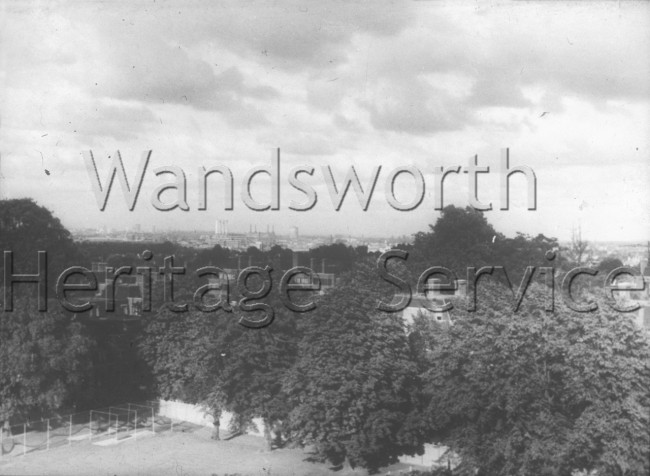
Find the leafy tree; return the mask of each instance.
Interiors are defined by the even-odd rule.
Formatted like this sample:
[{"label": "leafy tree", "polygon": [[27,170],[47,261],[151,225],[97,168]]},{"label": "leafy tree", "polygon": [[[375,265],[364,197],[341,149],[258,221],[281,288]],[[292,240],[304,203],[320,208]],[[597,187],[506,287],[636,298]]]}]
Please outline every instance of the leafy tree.
[{"label": "leafy tree", "polygon": [[275,245],[267,252],[269,264],[272,264],[274,269],[280,270],[281,269],[290,269],[292,266],[293,251],[287,248],[284,248],[279,245]]},{"label": "leafy tree", "polygon": [[54,260],[58,259],[65,263],[65,259],[75,256],[75,247],[69,232],[51,212],[45,208],[38,205],[30,198],[18,199],[0,200],[0,228],[3,232],[0,236],[0,244],[3,250],[10,250],[17,254],[29,253],[40,250],[52,251]]},{"label": "leafy tree", "polygon": [[69,407],[75,404],[79,395],[83,394],[82,382],[90,376],[89,352],[93,343],[85,334],[81,325],[73,321],[56,306],[52,306],[48,312],[38,312],[35,299],[22,297],[17,299],[11,312],[4,310],[0,312],[0,420],[27,420],[50,415],[64,407]]},{"label": "leafy tree", "polygon": [[[35,203],[31,198],[0,200],[0,251],[13,251],[14,272],[30,274],[36,274],[38,265],[37,252],[46,250],[48,261],[48,293],[52,295],[59,274],[69,266],[79,264],[76,260],[79,255],[70,233],[51,212]],[[4,268],[4,259],[0,259],[0,273]],[[30,284],[25,286],[35,286]]]},{"label": "leafy tree", "polygon": [[604,276],[606,276],[613,270],[624,265],[620,259],[614,256],[606,256],[600,263],[597,268],[600,273]]},{"label": "leafy tree", "polygon": [[342,464],[346,461],[351,467],[362,466],[373,471],[396,460],[399,455],[415,453],[422,450],[418,415],[419,397],[419,383],[416,363],[412,357],[404,327],[399,316],[375,311],[383,289],[378,286],[375,270],[369,264],[359,264],[352,272],[342,278],[341,284],[324,296],[317,309],[303,320],[304,336],[299,346],[298,361],[285,380],[284,389],[289,396],[292,409],[290,414],[289,427],[291,438],[299,444],[314,444],[319,460],[328,460],[334,464]]},{"label": "leafy tree", "polygon": [[[409,250],[411,254],[410,261],[418,263],[418,269],[411,269],[412,279],[417,277],[427,266],[444,266],[455,272],[458,278],[463,279],[466,275],[467,267],[503,266],[512,284],[516,286],[524,274],[527,266],[552,266],[546,257],[546,252],[559,249],[557,239],[540,234],[534,237],[519,232],[514,238],[508,238],[494,229],[487,221],[482,213],[469,207],[462,209],[451,205],[444,208],[435,224],[430,226],[430,231],[417,233],[413,244]],[[552,265],[556,266],[562,262],[559,256]],[[506,277],[498,274],[498,280]]]},{"label": "leafy tree", "polygon": [[[244,313],[236,308],[231,311],[173,313],[164,306],[146,325],[143,336],[138,345],[140,354],[151,367],[156,384],[156,393],[163,398],[173,398],[206,406],[217,420],[222,410],[233,411],[235,431],[244,431],[254,418],[263,418],[269,450],[273,443],[272,428],[278,428],[287,419],[288,407],[281,383],[285,372],[294,364],[299,337],[295,318],[292,313],[283,311],[282,304],[271,296],[262,300],[268,304],[277,312],[273,321],[269,326],[259,329],[250,329],[238,323]],[[237,293],[233,291],[233,298],[238,298]]]},{"label": "leafy tree", "polygon": [[[219,347],[219,332],[223,325],[215,314],[196,311],[181,313],[175,313],[163,306],[157,314],[146,323],[138,343],[139,355],[150,367],[155,385],[155,392],[158,397],[181,400],[185,402],[204,405],[217,423],[222,410],[222,397],[217,384],[220,374],[221,361],[223,354]],[[213,438],[219,439],[218,424]]]},{"label": "leafy tree", "polygon": [[314,259],[319,263],[324,259],[327,267],[325,271],[330,272],[334,270],[341,272],[351,269],[351,268],[357,260],[356,258],[362,253],[360,249],[358,254],[354,248],[347,246],[341,242],[328,245],[323,245],[309,251],[310,258]]},{"label": "leafy tree", "polygon": [[268,448],[272,448],[274,441],[272,430],[276,430],[275,442],[280,442],[282,431],[286,424],[290,408],[287,395],[282,386],[282,381],[287,372],[295,363],[300,336],[295,313],[286,310],[275,298],[267,298],[263,300],[275,309],[275,316],[272,324],[260,329],[250,329],[239,324],[240,311],[235,309],[233,316],[228,316],[218,341],[221,352],[221,369],[218,379],[218,387],[223,397],[223,407],[234,413],[236,429],[243,431],[257,417],[263,419]]},{"label": "leafy tree", "polygon": [[517,285],[524,273],[527,266],[550,266],[559,267],[562,261],[561,256],[557,255],[557,257],[550,261],[546,258],[546,252],[558,250],[559,246],[557,239],[548,237],[542,234],[533,237],[518,232],[514,238],[503,238],[499,240],[495,240],[494,247],[494,261],[492,264],[504,266],[513,285]]},{"label": "leafy tree", "polygon": [[[37,287],[35,283],[15,284],[13,292],[13,311],[7,311],[4,301],[0,313],[0,420],[36,418],[84,401],[87,396],[86,386],[80,385],[91,378],[90,354],[93,344],[85,329],[62,309],[56,300],[47,301],[48,312],[38,312],[37,307]],[[36,274],[38,251],[46,251],[48,255],[47,293],[52,297],[57,277],[67,267],[76,264],[79,254],[69,232],[51,212],[35,203],[31,198],[0,200],[0,251],[13,251],[14,272]],[[4,260],[0,260],[0,274],[4,266]]]},{"label": "leafy tree", "polygon": [[503,239],[503,235],[495,231],[481,212],[469,207],[463,209],[450,205],[443,209],[440,216],[434,225],[429,225],[431,231],[416,233],[413,248],[413,259],[426,267],[434,265],[447,267],[462,275],[468,265],[479,267],[485,264],[490,264],[494,255],[493,242]]},{"label": "leafy tree", "polygon": [[548,290],[541,287],[531,289],[519,312],[513,314],[509,290],[485,284],[481,295],[477,312],[458,315],[451,326],[422,336],[428,351],[426,358],[428,369],[423,376],[429,400],[426,416],[430,426],[432,440],[447,446],[460,455],[469,474],[490,475],[570,475],[574,470],[593,471],[603,475],[642,475],[650,472],[650,393],[650,343],[647,335],[635,327],[627,315],[610,313],[605,307],[594,313],[577,313],[558,302],[554,314],[543,311]]},{"label": "leafy tree", "polygon": [[79,391],[80,404],[85,408],[95,408],[112,405],[129,401],[142,401],[152,397],[152,381],[151,370],[147,363],[138,355],[136,344],[142,330],[142,324],[137,321],[122,322],[109,320],[105,321],[85,321],[83,317],[78,317],[83,326],[85,331],[93,343],[88,360],[92,368],[92,373]]},{"label": "leafy tree", "polygon": [[217,244],[212,249],[199,251],[193,263],[193,269],[197,269],[201,267],[211,265],[223,268],[227,268],[232,266],[233,253],[230,249],[224,248]]}]

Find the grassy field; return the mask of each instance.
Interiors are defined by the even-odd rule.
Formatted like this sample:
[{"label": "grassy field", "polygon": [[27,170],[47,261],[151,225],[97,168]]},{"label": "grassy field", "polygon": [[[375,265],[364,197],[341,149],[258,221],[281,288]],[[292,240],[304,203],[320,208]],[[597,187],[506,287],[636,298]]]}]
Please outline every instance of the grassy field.
[{"label": "grassy field", "polygon": [[[210,439],[210,430],[201,428],[194,431],[182,432],[168,432],[138,436],[137,440],[130,438],[117,444],[101,445],[85,441],[48,451],[39,451],[24,456],[4,457],[0,462],[0,475],[103,475],[109,476],[160,475],[187,476],[191,475],[222,476],[228,475],[289,476],[311,475],[316,476],[347,476],[368,474],[362,470],[346,470],[334,471],[326,465],[306,461],[310,454],[300,449],[276,449],[268,452],[263,438],[249,435],[239,436],[226,441],[215,441]],[[408,470],[409,465],[399,464],[383,470],[381,474],[397,475]]]}]

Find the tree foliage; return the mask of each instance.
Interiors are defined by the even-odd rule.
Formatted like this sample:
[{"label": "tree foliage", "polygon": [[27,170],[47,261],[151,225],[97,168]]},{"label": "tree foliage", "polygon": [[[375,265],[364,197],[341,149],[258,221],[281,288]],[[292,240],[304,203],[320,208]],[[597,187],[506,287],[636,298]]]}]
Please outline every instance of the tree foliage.
[{"label": "tree foliage", "polygon": [[69,231],[62,225],[59,219],[53,216],[51,212],[35,203],[31,198],[0,200],[0,246],[1,250],[9,250],[23,258],[32,258],[30,254],[42,250],[51,252],[53,261],[58,263],[69,264],[66,260],[75,256],[76,250]]},{"label": "tree foliage", "polygon": [[263,418],[269,447],[272,443],[271,428],[276,428],[286,420],[289,409],[282,388],[282,379],[287,370],[294,364],[299,338],[295,318],[292,313],[284,312],[278,302],[269,301],[277,313],[271,325],[261,329],[250,329],[239,324],[240,311],[226,312],[222,310],[211,312],[192,311],[183,313],[173,313],[163,306],[146,325],[143,336],[138,345],[140,354],[151,367],[159,396],[204,405],[217,418],[223,409],[232,412],[234,416],[233,424],[236,431],[244,431],[254,418]]},{"label": "tree foliage", "polygon": [[[211,313],[193,311],[182,313],[175,313],[164,307],[159,310],[145,325],[137,344],[139,357],[149,366],[155,387],[155,393],[158,397],[203,405],[217,422],[222,411],[223,399],[218,384],[220,373],[222,354],[220,347],[220,330],[225,326],[219,320],[222,316]],[[218,438],[218,432],[214,435]]]},{"label": "tree foliage", "polygon": [[[455,272],[459,279],[465,279],[468,267],[479,268],[483,266],[504,266],[511,283],[516,284],[521,279],[527,266],[549,266],[549,262],[545,257],[545,252],[560,249],[557,239],[540,234],[534,237],[518,232],[515,237],[509,238],[494,229],[481,212],[468,207],[464,209],[450,205],[443,209],[440,216],[428,232],[416,233],[413,245],[408,249],[413,256],[409,259],[416,263],[418,267],[411,270],[420,274],[428,266],[444,266]],[[559,257],[553,263],[556,267],[563,260]]]},{"label": "tree foliage", "polygon": [[[20,199],[0,200],[0,251],[13,251],[13,263],[14,273],[27,274],[36,274],[38,270],[38,251],[45,251],[47,255],[47,262],[48,270],[47,275],[48,293],[52,295],[55,288],[56,280],[59,274],[68,267],[77,264],[78,251],[69,232],[50,211],[28,198]],[[0,259],[0,273],[4,268],[4,259]],[[17,288],[23,286],[37,286],[33,284],[16,285]]]},{"label": "tree foliage", "polygon": [[276,314],[274,320],[270,325],[260,329],[251,329],[238,324],[237,311],[227,320],[219,339],[222,356],[222,366],[218,384],[223,396],[224,407],[233,412],[237,418],[237,423],[243,430],[256,416],[264,421],[267,443],[270,449],[273,443],[272,429],[276,429],[279,434],[286,425],[290,409],[287,394],[282,386],[283,378],[296,361],[300,334],[297,324],[298,317],[293,313],[282,308],[279,303],[270,298],[267,302],[274,307]]},{"label": "tree foliage", "polygon": [[346,461],[352,466],[361,466],[373,470],[395,461],[398,455],[421,451],[417,412],[419,401],[419,383],[416,365],[412,357],[400,316],[379,313],[375,310],[380,295],[372,268],[364,264],[359,266],[320,302],[318,309],[304,319],[304,337],[300,343],[298,361],[285,380],[284,388],[289,396],[292,408],[289,421],[291,438],[301,444],[314,444],[319,458],[338,465]]},{"label": "tree foliage", "polygon": [[[0,313],[0,419],[28,419],[42,416],[83,399],[84,391],[80,383],[89,379],[91,366],[89,357],[92,341],[79,323],[73,321],[70,316],[63,312],[56,301],[49,301],[48,312],[38,312],[37,307],[37,285],[33,283],[21,283],[14,286],[13,295],[13,311],[7,312],[3,303]],[[37,274],[37,251],[48,252],[48,287],[51,294],[59,273],[68,266],[75,264],[74,259],[79,255],[70,234],[50,211],[38,205],[31,199],[0,200],[0,251],[13,251],[14,273]],[[0,271],[4,266],[3,259],[0,263]]]},{"label": "tree foliage", "polygon": [[607,256],[600,262],[597,268],[599,272],[606,276],[613,270],[619,267],[624,266],[623,262],[618,258],[614,256]]},{"label": "tree foliage", "polygon": [[650,344],[646,335],[636,328],[627,316],[602,310],[594,313],[577,313],[559,304],[554,313],[544,312],[544,288],[531,289],[519,313],[511,312],[510,291],[498,286],[485,286],[478,312],[460,315],[448,329],[426,335],[428,371],[423,376],[429,400],[426,414],[432,438],[460,454],[466,467],[478,468],[481,475],[570,475],[575,470],[596,471],[603,475],[648,475],[650,456],[649,414],[650,402]]},{"label": "tree foliage", "polygon": [[413,257],[427,266],[435,265],[447,267],[458,272],[463,271],[468,266],[480,266],[488,263],[490,256],[490,247],[495,237],[502,238],[503,236],[495,231],[481,212],[468,207],[464,209],[451,205],[444,208],[435,224],[429,225],[430,231],[416,233],[413,245]]},{"label": "tree foliage", "polygon": [[84,392],[82,384],[89,376],[91,369],[88,356],[93,344],[84,333],[81,325],[54,307],[49,312],[38,312],[35,299],[21,298],[14,303],[14,310],[10,312],[4,311],[0,312],[0,420],[27,420],[46,416],[65,407],[71,407]]}]

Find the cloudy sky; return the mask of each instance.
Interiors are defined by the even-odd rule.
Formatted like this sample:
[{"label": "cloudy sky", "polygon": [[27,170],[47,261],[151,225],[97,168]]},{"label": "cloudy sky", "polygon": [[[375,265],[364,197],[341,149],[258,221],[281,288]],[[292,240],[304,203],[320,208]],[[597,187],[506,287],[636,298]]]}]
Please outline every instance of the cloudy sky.
[{"label": "cloudy sky", "polygon": [[[486,217],[503,233],[543,233],[566,240],[577,226],[588,240],[647,240],[650,233],[650,4],[633,2],[577,3],[494,2],[455,4],[435,1],[388,3],[336,2],[156,2],[4,2],[0,14],[0,197],[31,197],[54,212],[67,227],[165,228],[213,229],[215,219],[229,219],[230,229],[246,231],[253,222],[263,229],[271,223],[280,234],[297,225],[302,233],[344,233],[388,236],[415,233],[435,221],[436,167],[465,166],[474,155],[491,173],[479,175],[478,198],[493,205]],[[135,210],[128,211],[116,182],[105,211],[100,211],[81,155],[92,149],[102,183],[118,149],[130,180],[135,177],[143,150],[153,150]],[[280,211],[249,211],[241,199],[242,179],[253,166],[269,165],[272,148],[281,148]],[[422,172],[426,186],[423,202],[414,211],[394,211],[385,200],[385,178],[398,166],[413,166]],[[333,209],[321,168],[328,165],[339,182],[353,164],[365,188],[375,167],[382,166],[369,209],[364,212],[351,194],[338,212]],[[512,176],[510,210],[500,210],[499,160],[502,148],[510,148],[510,164],[531,166],[537,177],[537,210],[528,210],[524,176]],[[186,174],[188,210],[158,211],[152,204],[152,193],[172,176],[155,176],[155,167],[178,166]],[[209,178],[207,210],[199,210],[199,167],[230,166],[235,180],[234,211],[225,211],[219,176]],[[318,192],[318,203],[309,211],[289,211],[290,200],[304,201],[305,195],[290,186],[287,175],[296,166],[314,166],[314,174],[300,176]],[[444,203],[468,206],[468,174],[448,175],[444,192]],[[396,198],[407,203],[414,195],[413,179],[401,174],[395,185]],[[257,175],[252,184],[253,196],[262,203],[270,195],[269,177]],[[175,195],[170,189],[160,199],[172,201]]]}]

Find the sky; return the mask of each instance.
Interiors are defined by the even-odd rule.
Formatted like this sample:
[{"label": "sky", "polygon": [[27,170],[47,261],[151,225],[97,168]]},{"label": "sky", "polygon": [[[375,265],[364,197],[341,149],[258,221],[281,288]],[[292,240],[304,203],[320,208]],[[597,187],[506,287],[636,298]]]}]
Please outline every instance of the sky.
[{"label": "sky", "polygon": [[[0,198],[30,197],[53,212],[67,228],[119,228],[211,230],[217,220],[228,220],[230,231],[247,231],[252,223],[262,230],[271,224],[282,235],[295,225],[301,234],[408,235],[424,230],[440,216],[433,204],[440,185],[434,171],[440,167],[466,167],[474,158],[491,172],[477,174],[478,199],[493,206],[485,215],[498,231],[512,237],[516,232],[567,239],[579,227],[584,239],[596,241],[644,241],[650,238],[650,5],[646,2],[352,2],[340,1],[308,2],[159,2],[157,1],[3,2],[0,11]],[[82,154],[92,151],[100,181],[104,186],[118,149],[130,184],[136,183],[142,152],[152,150],[135,206],[129,211],[116,178],[104,211],[100,207]],[[275,149],[280,148],[279,210],[251,211],[242,198],[243,185],[254,166],[271,166]],[[393,210],[385,197],[392,173],[398,166],[420,171],[425,185],[420,206],[408,211]],[[340,184],[353,165],[365,191],[381,166],[369,207],[364,211],[351,191],[337,211],[326,185],[324,169]],[[526,176],[517,173],[510,178],[510,209],[501,211],[499,159],[507,147],[511,166],[528,166],[537,176],[536,209],[529,211]],[[154,206],[158,188],[177,180],[171,173],[155,174],[162,167],[185,174],[188,210],[161,211]],[[202,168],[228,166],[234,177],[233,210],[226,210],[223,183],[217,174],[208,178],[206,210],[199,210]],[[443,205],[470,206],[469,174],[447,174],[443,190]],[[289,184],[293,167],[314,168],[313,174],[298,176],[316,192],[317,201],[309,211],[290,210],[290,203],[306,201],[306,195]],[[395,200],[405,204],[418,197],[417,180],[403,172],[393,181]],[[262,205],[271,198],[271,177],[258,173],[250,183],[251,196]],[[176,202],[179,190],[167,189],[158,198],[164,205]]]}]

